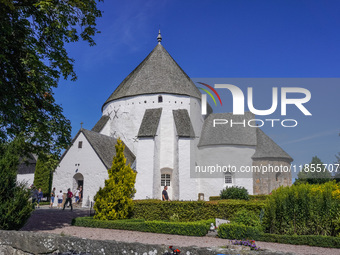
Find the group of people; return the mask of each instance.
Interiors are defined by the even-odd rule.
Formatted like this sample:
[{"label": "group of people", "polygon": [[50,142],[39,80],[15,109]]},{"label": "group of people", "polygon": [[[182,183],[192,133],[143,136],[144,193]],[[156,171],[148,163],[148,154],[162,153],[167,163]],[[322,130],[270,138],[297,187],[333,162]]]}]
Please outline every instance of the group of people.
[{"label": "group of people", "polygon": [[40,203],[43,197],[43,194],[41,188],[37,189],[32,183],[31,188],[31,192],[32,202],[33,208],[37,202],[37,208],[40,208]]},{"label": "group of people", "polygon": [[[68,188],[66,196],[66,199],[63,207],[63,211],[68,203],[71,208],[72,211],[73,209],[72,202],[72,198],[75,197],[75,203],[79,204],[82,200],[82,196],[83,192],[82,186],[79,186],[73,193],[70,188]],[[62,208],[62,204],[64,199],[64,195],[61,189],[57,195],[56,192],[56,188],[53,188],[51,194],[51,199],[50,208],[52,208],[54,203],[55,197],[57,197],[57,208],[60,209]]]},{"label": "group of people", "polygon": [[[72,198],[75,197],[75,203],[79,204],[82,200],[83,195],[83,191],[82,186],[80,186],[72,193],[70,187],[67,191],[66,198],[63,208],[62,207],[62,206],[64,199],[64,195],[61,189],[57,195],[56,190],[55,186],[51,191],[50,198],[50,203],[49,207],[52,208],[56,197],[57,199],[57,208],[60,209],[62,208],[64,211],[66,204],[67,206],[68,203],[71,208],[72,211],[73,209],[72,202]],[[37,202],[37,208],[40,208],[40,201],[41,201],[43,197],[43,193],[40,187],[38,191],[32,183],[31,188],[31,192],[32,202],[33,208]]]}]

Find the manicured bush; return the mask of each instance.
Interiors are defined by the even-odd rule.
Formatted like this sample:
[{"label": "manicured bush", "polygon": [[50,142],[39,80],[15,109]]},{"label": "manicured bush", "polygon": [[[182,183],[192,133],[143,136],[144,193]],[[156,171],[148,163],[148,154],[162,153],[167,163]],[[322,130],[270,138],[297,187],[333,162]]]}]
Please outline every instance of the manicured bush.
[{"label": "manicured bush", "polygon": [[136,191],[134,187],[136,176],[136,172],[133,171],[130,165],[126,165],[126,159],[124,155],[124,150],[125,146],[119,138],[115,146],[116,150],[116,154],[113,159],[112,166],[108,171],[109,178],[105,180],[105,184],[104,188],[100,188],[94,198],[95,203],[94,205],[94,209],[96,213],[94,217],[97,219],[106,220],[110,220],[123,219],[131,217],[133,208],[133,201],[132,199]]},{"label": "manicured bush", "polygon": [[306,184],[294,185],[290,187],[281,187],[271,193],[273,194],[269,196],[265,209],[264,224],[267,232],[274,234],[286,234],[290,235],[294,234],[301,235],[320,235],[337,236],[340,232],[340,200],[338,196],[340,187],[335,181],[317,185]]},{"label": "manicured bush", "polygon": [[141,218],[147,220],[170,220],[170,217],[177,214],[180,221],[192,221],[205,220],[215,218],[230,219],[238,210],[245,209],[249,211],[253,211],[258,214],[264,206],[264,202],[262,201],[227,200],[206,202],[204,201],[176,201],[166,202],[158,200],[134,200],[134,218]]},{"label": "manicured bush", "polygon": [[261,224],[259,214],[258,214],[253,211],[249,211],[245,209],[241,209],[241,210],[236,212],[232,218],[232,222],[239,224],[245,224],[243,225],[249,226],[261,228]]},{"label": "manicured bush", "polygon": [[260,231],[262,230],[257,227],[253,227],[244,225],[244,224],[231,223],[229,224],[221,224],[218,228],[218,237],[225,239],[238,239],[236,240],[252,239],[256,240],[256,238],[258,238],[262,232]]},{"label": "manicured bush", "polygon": [[222,190],[220,194],[221,199],[236,199],[245,200],[249,200],[249,196],[248,192],[246,188],[242,187],[232,186],[234,187],[228,187]]},{"label": "manicured bush", "polygon": [[256,238],[257,241],[272,242],[288,244],[299,245],[305,245],[321,247],[336,248],[340,248],[340,238],[338,237],[327,236],[315,235],[279,235],[273,234],[263,233]]},{"label": "manicured bush", "polygon": [[145,232],[160,233],[181,235],[194,236],[203,236],[207,234],[210,226],[210,221],[186,222],[175,222],[153,221],[145,221],[142,219],[116,220],[97,220],[90,217],[79,217],[72,220],[72,225],[78,226],[98,228],[129,230]]},{"label": "manicured bush", "polygon": [[[256,200],[254,201],[261,200],[259,201],[264,200],[266,200],[267,199],[269,195],[249,195],[249,199],[252,200]],[[213,201],[222,200],[220,196],[210,196],[209,199],[209,201]]]}]

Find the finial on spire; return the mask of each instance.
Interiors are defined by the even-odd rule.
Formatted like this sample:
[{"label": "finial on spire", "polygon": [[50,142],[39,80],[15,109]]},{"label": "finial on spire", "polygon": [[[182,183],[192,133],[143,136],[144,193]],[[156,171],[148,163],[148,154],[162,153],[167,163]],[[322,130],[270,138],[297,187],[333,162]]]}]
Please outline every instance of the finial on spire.
[{"label": "finial on spire", "polygon": [[159,32],[157,38],[158,44],[161,44],[162,38],[161,33],[159,28]]}]

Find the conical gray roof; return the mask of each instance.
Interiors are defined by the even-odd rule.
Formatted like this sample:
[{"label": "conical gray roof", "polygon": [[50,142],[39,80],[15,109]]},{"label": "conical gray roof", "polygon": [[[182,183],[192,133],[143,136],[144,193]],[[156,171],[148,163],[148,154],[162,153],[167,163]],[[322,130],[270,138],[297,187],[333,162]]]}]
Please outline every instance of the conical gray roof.
[{"label": "conical gray roof", "polygon": [[201,94],[189,77],[181,68],[170,55],[161,44],[158,44],[148,56],[129,74],[105,102],[104,105],[114,100],[122,98],[144,94],[157,94],[161,93],[185,95],[197,98],[201,98]]},{"label": "conical gray roof", "polygon": [[252,157],[253,159],[272,158],[280,158],[285,159],[291,162],[293,160],[288,153],[287,153],[278,145],[261,130],[261,129],[257,128],[257,143],[256,150],[253,156]]}]

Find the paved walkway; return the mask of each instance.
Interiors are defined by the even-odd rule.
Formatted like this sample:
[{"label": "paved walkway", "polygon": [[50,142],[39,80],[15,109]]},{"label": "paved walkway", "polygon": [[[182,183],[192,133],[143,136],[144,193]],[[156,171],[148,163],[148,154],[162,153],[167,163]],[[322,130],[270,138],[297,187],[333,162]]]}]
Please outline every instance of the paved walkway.
[{"label": "paved walkway", "polygon": [[[212,247],[226,246],[229,242],[228,240],[211,237],[194,237],[174,235],[161,234],[131,231],[108,229],[88,228],[71,226],[72,219],[76,217],[89,216],[89,209],[74,209],[72,212],[69,208],[64,210],[58,209],[51,209],[46,206],[44,206],[39,209],[36,209],[27,223],[21,230],[24,231],[34,231],[45,232],[75,236],[83,238],[102,240],[113,240],[125,242],[135,242],[151,244],[159,244],[185,246]],[[263,242],[256,242],[257,246],[273,251],[289,252],[293,254],[310,255],[314,254],[319,255],[340,255],[340,249],[323,248],[300,245],[292,245]]]}]

